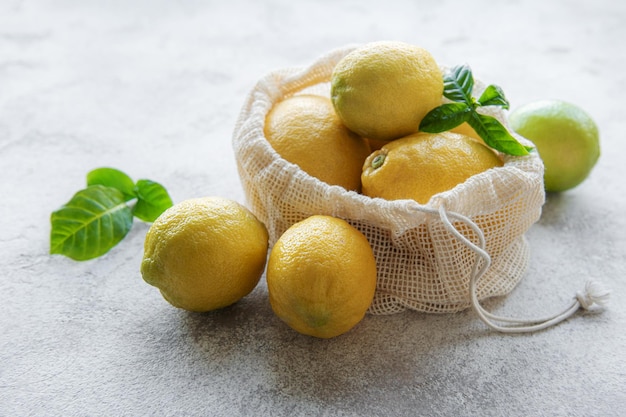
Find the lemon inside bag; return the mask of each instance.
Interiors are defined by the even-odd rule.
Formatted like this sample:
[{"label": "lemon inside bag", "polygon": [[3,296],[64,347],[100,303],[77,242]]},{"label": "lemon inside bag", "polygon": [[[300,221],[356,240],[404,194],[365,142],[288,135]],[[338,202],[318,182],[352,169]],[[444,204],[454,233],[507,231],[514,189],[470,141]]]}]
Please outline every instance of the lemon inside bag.
[{"label": "lemon inside bag", "polygon": [[[377,263],[377,288],[369,314],[392,314],[408,309],[432,313],[444,313],[461,311],[471,306],[470,282],[477,260],[476,253],[458,240],[443,223],[438,211],[442,205],[448,213],[457,213],[470,219],[482,232],[485,250],[492,259],[489,267],[476,283],[476,295],[479,300],[508,294],[524,276],[528,266],[530,251],[524,233],[539,219],[545,196],[543,185],[543,165],[536,151],[522,157],[503,156],[505,165],[474,176],[453,189],[438,195],[424,206],[410,200],[390,201],[370,198],[337,186],[331,186],[311,176],[279,156],[263,136],[265,116],[275,103],[290,95],[306,93],[328,95],[330,77],[335,64],[354,48],[341,48],[322,56],[308,67],[274,71],[260,80],[249,93],[235,126],[233,144],[239,174],[249,209],[267,226],[271,245],[293,224],[318,213],[343,218],[363,233],[371,244]],[[470,241],[481,240],[479,236],[463,222],[454,222],[455,228]],[[480,111],[492,115],[507,127],[506,115],[499,108],[484,108]],[[515,135],[522,144],[533,145],[524,138]],[[477,80],[475,89],[479,91],[482,85]]]}]

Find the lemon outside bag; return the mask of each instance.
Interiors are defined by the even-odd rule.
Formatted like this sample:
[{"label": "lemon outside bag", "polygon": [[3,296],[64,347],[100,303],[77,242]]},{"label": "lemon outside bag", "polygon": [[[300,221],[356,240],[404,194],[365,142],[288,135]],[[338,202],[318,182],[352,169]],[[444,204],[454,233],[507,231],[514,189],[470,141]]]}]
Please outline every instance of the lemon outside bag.
[{"label": "lemon outside bag", "polygon": [[[543,185],[543,165],[535,151],[524,157],[503,156],[505,166],[481,173],[452,189],[436,196],[426,206],[407,200],[390,201],[374,199],[321,182],[279,156],[263,136],[265,116],[275,103],[289,96],[302,93],[329,95],[331,73],[337,62],[354,48],[342,48],[326,54],[307,67],[274,71],[259,80],[247,97],[235,127],[233,145],[240,177],[249,208],[268,227],[271,246],[289,226],[314,214],[325,214],[345,219],[367,237],[375,254],[378,272],[376,294],[368,312],[375,314],[392,314],[408,309],[434,313],[457,312],[476,305],[479,300],[508,294],[525,274],[529,260],[529,246],[524,236],[529,227],[539,219],[545,196]],[[493,115],[508,127],[504,113],[498,108],[483,108],[482,112]],[[476,95],[484,87],[476,81]],[[523,144],[533,145],[524,138],[516,136]]]}]

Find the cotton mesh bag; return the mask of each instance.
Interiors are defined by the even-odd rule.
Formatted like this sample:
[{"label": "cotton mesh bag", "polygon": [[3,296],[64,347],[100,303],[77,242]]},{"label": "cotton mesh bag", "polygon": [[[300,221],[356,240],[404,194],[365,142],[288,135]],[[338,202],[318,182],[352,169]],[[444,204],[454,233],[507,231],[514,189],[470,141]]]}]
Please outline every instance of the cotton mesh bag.
[{"label": "cotton mesh bag", "polygon": [[[267,226],[271,246],[292,225],[313,215],[320,214],[342,218],[362,232],[370,242],[377,262],[377,290],[368,312],[372,314],[394,314],[408,309],[428,313],[453,313],[472,307],[483,321],[496,330],[508,332],[519,332],[540,329],[567,318],[579,308],[603,302],[609,294],[594,282],[574,297],[571,305],[554,316],[539,319],[517,320],[492,315],[481,306],[480,301],[490,297],[507,295],[526,274],[531,252],[524,233],[539,219],[544,201],[543,165],[536,151],[524,156],[502,155],[504,164],[471,177],[451,190],[439,194],[423,205],[411,200],[390,201],[369,197],[318,180],[284,159],[274,150],[264,136],[265,117],[274,104],[290,96],[301,94],[316,94],[329,96],[331,74],[336,64],[355,47],[347,47],[332,51],[304,68],[291,68],[274,71],[259,80],[247,97],[235,126],[233,144],[239,175],[249,209]],[[481,107],[481,113],[492,115],[508,128],[506,116],[499,107]],[[522,144],[533,146],[528,140],[512,132]],[[477,79],[474,90],[479,94],[484,87]]]}]

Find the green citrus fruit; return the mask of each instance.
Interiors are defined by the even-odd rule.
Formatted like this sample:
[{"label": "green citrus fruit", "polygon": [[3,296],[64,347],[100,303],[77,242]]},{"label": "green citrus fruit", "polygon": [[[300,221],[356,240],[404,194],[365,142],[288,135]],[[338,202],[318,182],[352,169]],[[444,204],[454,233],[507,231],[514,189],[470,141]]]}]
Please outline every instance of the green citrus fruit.
[{"label": "green citrus fruit", "polygon": [[587,113],[575,105],[566,102],[555,100],[541,100],[521,107],[510,114],[509,121],[513,130],[530,140],[534,143],[545,167],[544,180],[546,192],[561,192],[572,188],[578,185],[586,179],[595,165],[600,155],[599,135],[597,125]]}]

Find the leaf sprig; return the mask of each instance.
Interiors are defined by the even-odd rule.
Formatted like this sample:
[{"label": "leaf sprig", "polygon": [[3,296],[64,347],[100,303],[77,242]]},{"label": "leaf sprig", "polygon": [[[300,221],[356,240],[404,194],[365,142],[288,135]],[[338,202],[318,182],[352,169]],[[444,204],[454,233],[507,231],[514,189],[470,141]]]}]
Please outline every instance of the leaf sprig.
[{"label": "leaf sprig", "polygon": [[438,133],[450,130],[466,122],[471,126],[487,145],[503,153],[511,155],[525,155],[534,148],[521,145],[496,118],[478,113],[477,109],[482,106],[498,106],[508,110],[509,103],[500,87],[493,85],[489,85],[477,100],[473,95],[474,79],[470,67],[466,65],[461,65],[452,68],[444,74],[444,90],[443,95],[451,101],[434,108],[422,120],[419,127],[420,131],[431,133]]},{"label": "leaf sprig", "polygon": [[63,255],[78,261],[93,259],[106,253],[123,239],[131,229],[134,217],[146,222],[153,222],[159,215],[173,204],[169,194],[163,186],[151,180],[141,179],[135,183],[128,175],[117,169],[104,167],[90,171],[87,175],[87,187],[79,191],[63,206],[51,214],[50,253]]}]

